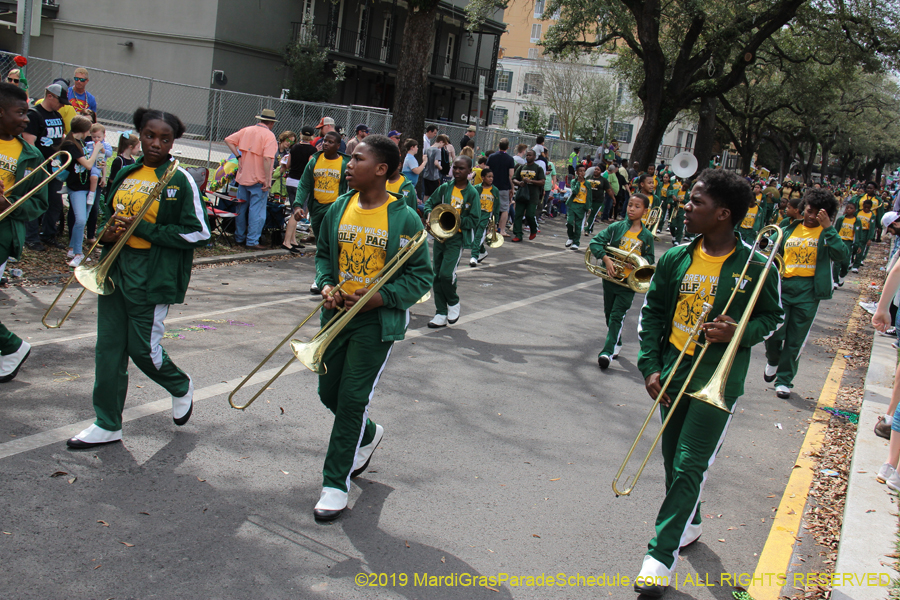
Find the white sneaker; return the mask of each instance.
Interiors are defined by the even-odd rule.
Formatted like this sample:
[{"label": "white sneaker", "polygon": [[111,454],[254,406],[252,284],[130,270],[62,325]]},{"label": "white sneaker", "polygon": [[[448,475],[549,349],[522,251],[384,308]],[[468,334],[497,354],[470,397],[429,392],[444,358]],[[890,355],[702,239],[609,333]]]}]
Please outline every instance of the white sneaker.
[{"label": "white sneaker", "polygon": [[427,325],[430,328],[437,328],[446,327],[448,323],[447,315],[436,314],[433,318]]},{"label": "white sneaker", "polygon": [[67,441],[67,446],[76,449],[85,449],[104,444],[120,441],[122,438],[122,430],[110,431],[101,428],[93,424],[72,438]]},{"label": "white sneaker", "polygon": [[764,370],[764,382],[771,383],[776,378],[778,368],[777,365],[770,365],[767,363]]},{"label": "white sneaker", "polygon": [[567,240],[565,244],[565,247],[568,248],[572,246],[573,242],[572,240]]},{"label": "white sneaker", "polygon": [[471,257],[469,263],[470,267],[477,267],[478,263],[478,261],[476,257]]},{"label": "white sneaker", "polygon": [[84,255],[82,254],[78,254],[77,256],[76,254],[68,264],[68,266],[72,267],[73,268],[77,268],[81,264],[84,259]]},{"label": "white sneaker", "polygon": [[355,478],[364,472],[368,467],[372,455],[382,439],[385,431],[381,425],[375,424],[375,433],[372,442],[365,446],[360,447],[355,454],[354,461],[351,473],[351,478]]},{"label": "white sneaker", "polygon": [[4,355],[0,356],[0,383],[5,383],[10,381],[15,378],[22,365],[30,355],[31,345],[23,340],[18,350],[8,355]]},{"label": "white sneaker", "polygon": [[67,252],[66,258],[70,260],[74,258],[75,254],[73,249],[70,248]]},{"label": "white sneaker", "polygon": [[477,258],[477,262],[480,263],[486,258],[488,254],[487,250],[485,250],[485,252],[479,254],[479,256]]},{"label": "white sneaker", "polygon": [[900,491],[900,475],[895,470],[886,480],[887,487],[895,491]]},{"label": "white sneaker", "polygon": [[642,568],[634,581],[634,591],[640,594],[644,594],[650,597],[658,597],[662,596],[672,580],[674,569],[670,569],[649,555],[646,555],[643,560]]},{"label": "white sneaker", "polygon": [[348,493],[335,488],[323,487],[318,503],[314,506],[314,515],[317,520],[327,521],[336,519],[346,507],[348,502]]},{"label": "white sneaker", "polygon": [[791,393],[789,387],[782,385],[778,385],[775,389],[777,397],[783,399],[789,398]]},{"label": "white sneaker", "polygon": [[845,281],[845,277],[839,277],[838,281],[838,285],[841,286],[843,286]]},{"label": "white sneaker", "polygon": [[859,271],[859,269],[857,268],[853,268],[850,270],[854,273],[858,273]]},{"label": "white sneaker", "polygon": [[321,292],[315,282],[313,282],[310,287],[310,293],[314,295],[320,294]]},{"label": "white sneaker", "polygon": [[573,243],[570,247],[571,250],[578,251],[580,248],[578,244]]},{"label": "white sneaker", "polygon": [[702,523],[700,524],[689,524],[682,535],[678,546],[683,549],[698,540],[702,533]]},{"label": "white sneaker", "polygon": [[172,415],[174,423],[179,426],[185,425],[190,418],[192,413],[192,401],[194,390],[193,382],[189,375],[189,388],[186,394],[181,397],[172,396]]},{"label": "white sneaker", "polygon": [[460,303],[456,304],[448,307],[448,312],[447,319],[449,324],[455,324],[459,320],[461,309]]},{"label": "white sneaker", "polygon": [[896,471],[896,469],[888,463],[884,463],[879,470],[876,479],[878,482],[884,484]]}]

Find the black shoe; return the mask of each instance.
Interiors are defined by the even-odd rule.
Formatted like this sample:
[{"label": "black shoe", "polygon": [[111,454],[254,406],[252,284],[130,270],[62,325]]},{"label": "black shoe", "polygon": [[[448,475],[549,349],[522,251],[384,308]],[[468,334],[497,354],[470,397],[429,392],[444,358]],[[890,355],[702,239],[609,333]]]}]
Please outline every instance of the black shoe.
[{"label": "black shoe", "polygon": [[[776,372],[771,375],[768,374],[764,368],[764,380],[766,383],[770,383],[774,381],[777,375],[777,369],[776,367]],[[770,366],[767,363],[766,367]]]},{"label": "black shoe", "polygon": [[344,509],[332,510],[314,509],[314,516],[315,520],[320,521],[326,522],[335,520],[340,516]]},{"label": "black shoe", "polygon": [[38,242],[31,243],[27,243],[26,246],[29,249],[33,251],[42,252],[46,251],[47,248],[42,243]]},{"label": "black shoe", "polygon": [[298,248],[302,249],[306,247],[304,246],[306,245],[295,243],[290,245],[294,248]]},{"label": "black shoe", "polygon": [[598,362],[600,369],[605,370],[610,366],[611,360],[609,356],[604,354],[598,355]]},{"label": "black shoe", "polygon": [[636,582],[634,586],[634,591],[640,595],[650,598],[658,598],[662,597],[665,591],[668,586],[654,585],[638,585]]},{"label": "black shoe", "polygon": [[107,442],[99,442],[93,443],[89,442],[85,442],[76,438],[70,438],[66,443],[67,447],[71,449],[79,450],[88,449],[109,444],[121,442],[123,440],[115,440]]},{"label": "black shoe", "polygon": [[173,417],[174,424],[178,426],[182,426],[186,424],[190,418],[192,414],[193,406],[193,402],[191,405],[187,413],[183,416],[177,419]]}]

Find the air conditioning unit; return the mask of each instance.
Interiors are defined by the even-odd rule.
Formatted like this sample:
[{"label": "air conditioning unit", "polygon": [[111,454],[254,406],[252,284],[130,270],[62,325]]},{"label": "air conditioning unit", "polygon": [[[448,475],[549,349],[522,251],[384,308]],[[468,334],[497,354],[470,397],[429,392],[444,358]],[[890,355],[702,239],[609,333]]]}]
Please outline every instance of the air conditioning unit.
[{"label": "air conditioning unit", "polygon": [[227,78],[224,71],[220,70],[214,70],[212,73],[212,84],[217,85],[223,86],[227,84]]}]

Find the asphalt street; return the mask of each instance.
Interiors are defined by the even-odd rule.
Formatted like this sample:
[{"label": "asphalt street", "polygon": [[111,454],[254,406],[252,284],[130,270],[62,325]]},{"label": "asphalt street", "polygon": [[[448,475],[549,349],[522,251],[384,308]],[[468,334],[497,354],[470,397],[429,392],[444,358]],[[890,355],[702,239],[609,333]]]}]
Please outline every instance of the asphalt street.
[{"label": "asphalt street", "polygon": [[[228,407],[227,394],[316,303],[307,292],[313,274],[312,257],[196,269],[185,304],[171,307],[164,345],[175,362],[193,377],[197,393],[193,417],[182,429],[173,426],[168,395],[132,366],[123,443],[84,452],[67,451],[63,441],[91,422],[96,301],[90,294],[62,330],[44,330],[39,318],[59,287],[0,289],[3,323],[35,346],[17,380],[3,386],[0,401],[0,563],[0,598],[384,598],[459,599],[634,598],[632,587],[615,587],[615,576],[636,576],[664,493],[662,463],[657,450],[632,496],[615,498],[610,482],[651,405],[636,364],[638,299],[628,315],[624,350],[608,371],[601,373],[595,361],[605,335],[600,280],[584,269],[583,252],[566,251],[564,223],[547,221],[538,239],[493,250],[479,269],[459,266],[462,319],[444,330],[428,330],[433,303],[415,305],[406,341],[397,343],[372,400],[371,415],[386,431],[367,473],[353,481],[349,509],[334,524],[317,524],[311,512],[321,490],[321,469],[332,419],[316,395],[316,377],[301,367],[291,369],[244,413]],[[779,400],[763,380],[764,349],[756,347],[744,395],[704,490],[704,534],[681,558],[678,576],[699,574],[703,584],[669,591],[666,599],[731,599],[732,586],[714,586],[721,573],[753,573],[832,358],[814,339],[842,332],[857,292],[853,279],[820,311],[790,400]],[[605,575],[611,585],[597,588],[565,585],[466,587],[453,579],[431,588],[421,578],[465,573],[475,576]],[[280,367],[291,355],[284,348],[264,370]],[[670,246],[665,234],[656,255]]]}]

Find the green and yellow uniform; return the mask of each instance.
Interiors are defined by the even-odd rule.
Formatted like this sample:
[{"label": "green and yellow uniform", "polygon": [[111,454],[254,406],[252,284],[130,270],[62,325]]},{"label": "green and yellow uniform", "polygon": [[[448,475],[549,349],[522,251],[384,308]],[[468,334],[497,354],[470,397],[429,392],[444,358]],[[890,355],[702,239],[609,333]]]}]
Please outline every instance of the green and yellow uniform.
[{"label": "green and yellow uniform", "polygon": [[[523,221],[527,221],[532,234],[537,234],[538,229],[535,215],[537,207],[541,205],[541,201],[543,197],[543,187],[533,184],[523,183],[525,190],[517,190],[514,200],[516,202],[515,209],[515,218],[513,224],[513,233],[514,237],[521,239],[523,235]],[[521,181],[532,180],[545,180],[545,174],[543,168],[537,162],[530,164],[524,164],[517,166],[514,172],[514,179]]]},{"label": "green and yellow uniform", "polygon": [[748,209],[747,213],[742,221],[736,229],[744,241],[752,246],[759,231],[762,229],[765,215],[765,209],[760,207],[760,201]]},{"label": "green and yellow uniform", "polygon": [[855,260],[856,255],[860,251],[858,241],[863,239],[862,227],[860,219],[855,213],[853,217],[841,216],[835,222],[834,226],[845,246],[849,251],[841,261],[834,261],[832,269],[834,281],[839,282],[847,275],[852,260]]},{"label": "green and yellow uniform", "polygon": [[299,181],[293,206],[303,208],[308,211],[308,216],[314,236],[318,237],[318,231],[325,214],[332,203],[341,195],[347,191],[347,184],[345,174],[347,164],[350,160],[350,156],[340,153],[333,159],[328,159],[323,152],[319,151],[312,155],[304,170]]},{"label": "green and yellow uniform", "polygon": [[875,237],[875,233],[877,230],[877,223],[880,223],[880,219],[876,221],[876,216],[873,210],[869,212],[863,211],[858,212],[857,217],[860,224],[861,232],[857,245],[855,254],[851,249],[852,263],[852,267],[857,269],[861,267],[863,262],[867,257],[870,243]]},{"label": "green and yellow uniform", "polygon": [[480,200],[481,216],[474,233],[471,247],[472,257],[479,261],[486,253],[486,249],[484,246],[486,231],[492,215],[496,226],[499,222],[499,191],[494,185],[486,188],[481,184],[474,187]]},{"label": "green and yellow uniform", "polygon": [[684,206],[688,198],[684,187],[680,185],[673,198],[671,213],[669,221],[669,229],[675,244],[678,245],[682,243],[684,232]]},{"label": "green and yellow uniform", "polygon": [[415,211],[417,208],[417,197],[415,187],[405,176],[401,175],[396,182],[386,182],[386,188],[388,192],[398,195],[405,201],[407,205]]},{"label": "green and yellow uniform", "polygon": [[589,203],[592,192],[590,186],[587,180],[583,182],[577,180],[573,182],[571,192],[569,197],[566,201],[566,224],[568,239],[573,244],[578,246],[582,231],[582,226],[590,204]]}]

